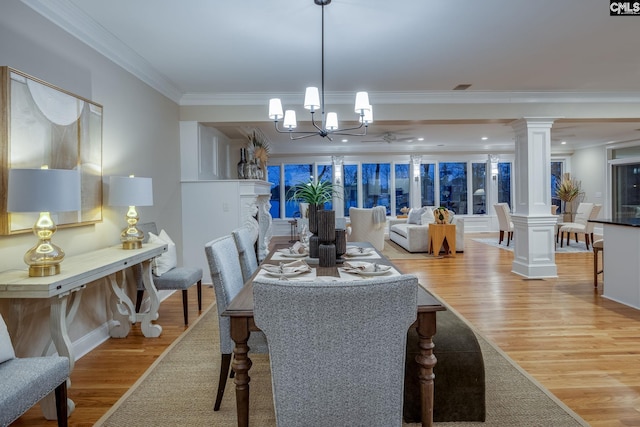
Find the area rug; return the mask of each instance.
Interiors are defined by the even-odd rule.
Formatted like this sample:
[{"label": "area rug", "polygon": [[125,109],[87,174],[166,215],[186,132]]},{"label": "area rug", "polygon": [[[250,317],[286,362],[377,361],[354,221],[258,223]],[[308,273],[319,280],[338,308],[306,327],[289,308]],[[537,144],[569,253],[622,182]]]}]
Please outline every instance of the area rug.
[{"label": "area rug", "polygon": [[[576,243],[575,241],[571,241],[568,247],[565,242],[564,246],[556,245],[556,254],[573,253],[581,253],[592,252],[592,249],[587,249],[585,243],[581,241]],[[506,246],[506,240],[503,241],[502,244],[498,244],[498,237],[493,237],[491,238],[474,238],[473,240],[484,244],[502,249],[509,251],[513,251],[513,242],[510,243],[510,246]]]},{"label": "area rug", "polygon": [[[218,340],[217,310],[212,306],[172,344],[131,388],[95,425],[108,427],[140,426],[204,426],[233,427],[237,426],[235,399],[235,386],[232,380],[228,381],[220,411],[213,411],[220,359]],[[588,426],[586,423],[528,375],[493,344],[475,331],[482,349],[486,375],[486,399],[487,413],[486,422],[461,422],[435,423],[436,426],[458,427],[569,426]],[[268,355],[252,354],[251,376],[250,424],[256,426],[275,426]],[[402,426],[419,426],[406,423]]]}]

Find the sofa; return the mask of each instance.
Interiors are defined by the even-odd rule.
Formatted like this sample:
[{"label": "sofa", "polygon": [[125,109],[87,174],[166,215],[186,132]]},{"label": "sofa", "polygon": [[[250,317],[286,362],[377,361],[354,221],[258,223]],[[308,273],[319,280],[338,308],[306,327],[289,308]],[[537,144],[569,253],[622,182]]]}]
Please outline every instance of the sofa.
[{"label": "sofa", "polygon": [[[432,211],[437,207],[433,206],[428,206],[420,208],[412,208],[409,213],[406,219],[391,219],[389,222],[389,239],[393,242],[399,245],[409,252],[427,252],[429,240],[428,230],[429,224],[436,222]],[[464,219],[451,214],[452,221],[451,223],[456,225],[456,253],[464,252]]]}]

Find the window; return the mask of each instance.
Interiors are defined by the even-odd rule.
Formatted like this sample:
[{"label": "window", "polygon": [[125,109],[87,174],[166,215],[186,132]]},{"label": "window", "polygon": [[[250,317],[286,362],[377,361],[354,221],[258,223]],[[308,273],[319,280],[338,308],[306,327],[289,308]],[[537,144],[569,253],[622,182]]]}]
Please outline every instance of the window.
[{"label": "window", "polygon": [[[312,164],[290,164],[292,165],[285,164],[284,170],[285,200],[290,193],[290,188],[299,183],[310,182],[312,175]],[[298,202],[286,200],[285,205],[285,218],[292,218],[299,210]]]},{"label": "window", "polygon": [[472,180],[473,214],[486,214],[486,195],[485,190],[487,162],[482,163],[472,163]]},{"label": "window", "polygon": [[434,175],[435,171],[435,164],[420,164],[421,188],[421,206],[435,206],[435,179]]},{"label": "window", "polygon": [[561,183],[563,175],[563,167],[564,165],[562,161],[551,161],[551,204],[559,207],[557,212],[561,212],[561,200],[557,196],[556,190],[557,186]]},{"label": "window", "polygon": [[635,218],[640,218],[640,163],[632,163],[628,164],[613,165],[612,170],[613,206],[613,217],[621,216]]},{"label": "window", "polygon": [[467,214],[467,163],[463,162],[444,162],[439,164],[440,192],[440,206],[444,206],[458,215]]},{"label": "window", "polygon": [[497,178],[498,190],[498,203],[505,203],[509,204],[510,208],[512,207],[511,198],[511,163],[501,162],[498,165],[498,174]]},{"label": "window", "polygon": [[389,182],[391,170],[389,163],[366,163],[362,165],[363,208],[370,208],[376,206],[385,206],[389,216],[390,212],[390,203]]},{"label": "window", "polygon": [[343,192],[344,208],[344,216],[349,216],[349,207],[358,207],[358,169],[357,165],[343,165],[343,186],[344,194]]},{"label": "window", "polygon": [[410,187],[409,168],[409,164],[397,164],[394,166],[395,174],[395,216],[403,213],[399,210],[404,207],[409,207],[410,203]]},{"label": "window", "polygon": [[273,218],[280,218],[281,207],[280,188],[281,188],[280,181],[280,165],[276,166],[267,166],[268,182],[272,183],[271,192],[271,197],[270,204],[271,202],[270,213]]},{"label": "window", "polygon": [[[323,181],[333,182],[333,165],[318,165],[318,175],[317,180],[318,182]],[[324,209],[331,210],[333,209],[333,202],[331,201],[324,204]]]}]

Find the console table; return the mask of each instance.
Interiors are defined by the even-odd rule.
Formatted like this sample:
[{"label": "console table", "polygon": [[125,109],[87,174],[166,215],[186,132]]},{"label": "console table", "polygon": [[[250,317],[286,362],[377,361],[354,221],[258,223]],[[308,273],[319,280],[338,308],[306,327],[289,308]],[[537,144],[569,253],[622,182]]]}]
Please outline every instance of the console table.
[{"label": "console table", "polygon": [[[75,358],[67,328],[73,320],[79,306],[82,292],[87,286],[102,282],[105,278],[112,290],[110,305],[114,320],[110,326],[110,336],[115,337],[127,337],[132,324],[140,321],[143,334],[148,337],[158,337],[162,330],[161,326],[151,323],[158,318],[159,299],[151,275],[151,260],[167,250],[167,245],[146,243],[141,249],[125,250],[119,245],[65,258],[61,266],[61,274],[45,277],[29,277],[27,269],[0,271],[0,298],[11,298],[11,305],[18,314],[20,304],[26,299],[46,299],[50,305],[50,324],[51,340],[43,352],[43,356],[48,355],[52,343],[58,354],[69,358],[70,372],[74,369]],[[125,291],[125,269],[136,264],[142,264],[144,286],[150,297],[151,307],[147,313],[136,314],[134,305]],[[47,419],[56,420],[55,399],[50,395],[41,401],[41,407],[44,415]],[[68,415],[76,408],[74,402],[68,398]]]}]

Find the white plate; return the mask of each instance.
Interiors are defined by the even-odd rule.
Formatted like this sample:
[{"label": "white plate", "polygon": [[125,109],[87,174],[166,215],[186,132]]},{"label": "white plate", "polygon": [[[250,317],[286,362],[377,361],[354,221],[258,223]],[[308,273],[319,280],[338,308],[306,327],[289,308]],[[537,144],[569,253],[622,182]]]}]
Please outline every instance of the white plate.
[{"label": "white plate", "polygon": [[387,274],[391,272],[392,271],[391,269],[382,271],[370,271],[370,272],[354,269],[355,270],[343,269],[344,272],[356,274],[364,276],[379,276]]},{"label": "white plate", "polygon": [[283,252],[279,252],[280,255],[284,257],[291,258],[303,258],[308,256],[308,253],[293,253]]},{"label": "white plate", "polygon": [[264,271],[267,276],[268,276],[277,278],[282,277],[288,278],[293,277],[311,272],[311,270],[298,272],[280,273],[272,272],[265,270]]}]

